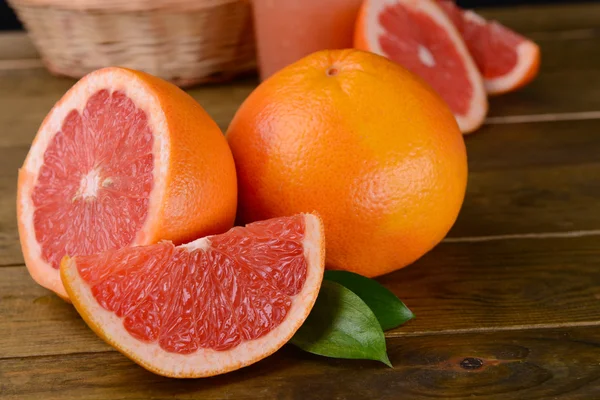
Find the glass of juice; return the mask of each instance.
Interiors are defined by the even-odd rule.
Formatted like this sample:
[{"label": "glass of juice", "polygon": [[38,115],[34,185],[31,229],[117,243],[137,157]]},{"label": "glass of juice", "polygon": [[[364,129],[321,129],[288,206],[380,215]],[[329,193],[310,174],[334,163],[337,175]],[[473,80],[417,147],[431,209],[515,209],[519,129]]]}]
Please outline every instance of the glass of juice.
[{"label": "glass of juice", "polygon": [[265,79],[280,69],[315,51],[326,49],[336,49],[352,47],[353,35],[355,20],[362,1],[358,0],[252,0],[257,44],[259,69],[261,79]]}]

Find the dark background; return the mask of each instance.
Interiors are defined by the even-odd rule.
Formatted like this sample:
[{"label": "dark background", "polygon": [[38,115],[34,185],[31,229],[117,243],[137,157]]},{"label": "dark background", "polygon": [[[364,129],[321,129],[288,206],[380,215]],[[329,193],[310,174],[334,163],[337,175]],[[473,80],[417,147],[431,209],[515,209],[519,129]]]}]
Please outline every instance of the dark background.
[{"label": "dark background", "polygon": [[[571,2],[566,0],[457,0],[458,5],[465,7],[505,6],[521,4],[533,4]],[[21,29],[21,26],[11,9],[7,5],[6,0],[0,0],[0,30],[8,30]],[[587,0],[590,1],[600,1],[600,0]]]}]

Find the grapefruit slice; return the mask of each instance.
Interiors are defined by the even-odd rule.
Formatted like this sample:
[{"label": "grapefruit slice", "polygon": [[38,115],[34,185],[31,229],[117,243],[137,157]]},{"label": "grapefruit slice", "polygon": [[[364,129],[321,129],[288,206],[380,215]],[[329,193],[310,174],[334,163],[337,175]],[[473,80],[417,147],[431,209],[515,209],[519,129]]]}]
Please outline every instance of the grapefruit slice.
[{"label": "grapefruit slice", "polygon": [[186,378],[212,376],[247,366],[273,353],[288,341],[307,317],[316,299],[323,277],[325,253],[323,226],[320,218],[313,214],[300,214],[295,216],[272,219],[234,228],[222,235],[210,236],[176,247],[171,242],[161,242],[154,245],[124,248],[87,256],[65,257],[61,264],[61,277],[75,307],[94,332],[125,355],[148,370],[164,376]]},{"label": "grapefruit slice", "polygon": [[382,55],[400,64],[430,84],[446,102],[454,114],[461,130],[466,133],[476,130],[484,121],[488,107],[486,94],[481,76],[460,34],[448,17],[434,0],[366,0],[360,9],[355,32],[355,47]]},{"label": "grapefruit slice", "polygon": [[151,75],[121,68],[108,68],[93,72],[76,83],[52,109],[41,125],[19,174],[17,197],[18,228],[25,261],[30,274],[38,283],[64,297],[68,297],[59,277],[59,262],[64,255],[90,254],[134,244],[147,244],[166,239],[179,243],[207,235],[224,232],[233,225],[237,203],[237,183],[233,158],[222,132],[195,100],[175,86]]},{"label": "grapefruit slice", "polygon": [[539,70],[540,62],[540,48],[533,42],[495,21],[488,21],[474,12],[461,10],[452,0],[438,0],[440,5],[451,19],[461,34],[484,79],[485,88],[489,94],[500,94],[515,90],[525,85],[535,78]]}]

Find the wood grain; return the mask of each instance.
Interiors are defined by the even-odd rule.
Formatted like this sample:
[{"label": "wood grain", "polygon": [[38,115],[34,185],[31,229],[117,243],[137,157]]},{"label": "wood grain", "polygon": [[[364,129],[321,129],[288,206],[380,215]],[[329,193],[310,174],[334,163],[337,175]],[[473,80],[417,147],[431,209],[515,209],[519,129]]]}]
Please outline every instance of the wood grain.
[{"label": "wood grain", "polygon": [[[518,92],[492,98],[490,102],[490,116],[523,115],[591,111],[600,111],[600,92],[588,83],[600,80],[600,54],[597,50],[600,30],[573,37],[550,33],[545,36],[538,34],[543,56],[542,69],[537,79],[528,86]],[[23,70],[0,71],[0,126],[3,130],[0,140],[0,146],[14,146],[29,145],[44,117],[54,104],[71,86],[75,81],[71,79],[53,77],[43,69]],[[200,86],[189,90],[190,94],[199,101],[217,122],[222,130],[226,129],[237,108],[257,84],[256,79],[237,80],[234,84]]]},{"label": "wood grain", "polygon": [[470,243],[443,243],[412,266],[380,278],[381,282],[403,300],[418,318],[408,324],[388,332],[388,335],[410,335],[444,331],[479,330],[495,330],[542,325],[558,325],[565,323],[597,324],[600,332],[600,279],[597,264],[600,254],[596,249],[600,236],[577,238],[504,240]]},{"label": "wood grain", "polygon": [[23,263],[17,228],[16,213],[16,192],[18,168],[20,167],[28,151],[27,147],[4,148],[0,147],[0,266],[5,265],[14,265]]},{"label": "wood grain", "polygon": [[[449,239],[413,265],[379,280],[405,301],[418,317],[404,326],[387,332],[388,347],[394,370],[374,362],[325,359],[301,352],[290,345],[258,364],[224,376],[201,380],[175,381],[150,374],[107,346],[87,328],[71,306],[34,283],[24,267],[16,230],[15,197],[17,170],[43,117],[74,81],[53,77],[41,68],[22,69],[0,68],[0,333],[0,399],[53,399],[108,398],[131,399],[203,398],[360,399],[600,399],[600,276],[598,269],[600,230],[600,158],[600,113],[570,115],[565,113],[600,112],[600,3],[569,4],[483,10],[483,14],[531,36],[542,47],[543,61],[539,77],[522,91],[491,99],[490,123],[466,140],[469,154],[470,178],[465,204]],[[257,84],[254,78],[228,84],[193,88],[190,92],[225,130],[237,107]],[[13,35],[4,40],[0,34],[0,67],[5,60],[36,58],[36,52],[24,36]],[[556,122],[510,123],[505,116],[561,116],[577,120]]]},{"label": "wood grain", "polygon": [[[53,106],[76,81],[71,79],[54,77],[43,70],[23,70],[19,71],[0,72],[0,126],[2,130],[0,137],[0,147],[24,146],[30,144],[44,118]],[[241,103],[254,88],[257,82],[253,79],[245,79],[229,85],[210,85],[200,86],[189,90],[190,94],[200,103],[219,125],[222,130],[226,129],[237,108]]]},{"label": "wood grain", "polygon": [[600,111],[600,92],[595,86],[590,88],[589,82],[600,81],[600,70],[583,70],[576,72],[563,71],[540,73],[534,81],[519,91],[496,97],[490,99],[488,117],[520,115],[550,114],[567,113],[587,111]]},{"label": "wood grain", "polygon": [[[540,326],[560,326],[564,324],[596,325],[600,332],[600,278],[597,261],[600,257],[599,236],[566,239],[524,240],[442,244],[414,265],[381,278],[381,282],[401,298],[416,315],[416,319],[401,327],[387,332],[387,336],[405,336],[474,330],[489,331]],[[107,346],[88,330],[70,306],[33,282],[24,267],[1,267],[0,294],[0,314],[7,317],[0,320],[0,332],[8,332],[0,337],[1,358],[108,350]]]},{"label": "wood grain", "polygon": [[29,275],[24,266],[0,268],[0,333],[0,359],[6,358],[39,355],[64,354],[78,352],[110,351],[111,349],[88,328],[79,316],[71,304],[65,302],[51,292],[36,284]]},{"label": "wood grain", "polygon": [[600,163],[571,165],[495,171],[470,172],[467,191],[463,206],[457,221],[449,234],[450,237],[480,236],[530,233],[565,232],[583,230],[594,230],[600,228],[600,205],[598,201],[600,194],[600,188],[592,177],[600,175]]},{"label": "wood grain", "polygon": [[597,138],[600,130],[600,119],[586,120],[490,125],[485,125],[476,133],[465,137],[468,152],[469,170],[473,173],[481,173],[486,171],[515,170],[521,171],[534,168],[591,164],[600,161],[600,143]]},{"label": "wood grain", "polygon": [[27,147],[11,148],[0,148],[0,265],[9,265],[22,264],[23,262],[19,241],[16,218],[16,195],[17,177],[18,169],[21,165],[28,151]]},{"label": "wood grain", "polygon": [[496,20],[523,34],[530,35],[541,32],[550,32],[591,29],[600,28],[600,5],[596,2],[583,2],[569,1],[562,4],[554,4],[530,6],[525,5],[521,6],[501,7],[480,9],[476,11],[486,18]]},{"label": "wood grain", "polygon": [[156,376],[137,366],[120,354],[114,352],[3,360],[0,364],[0,389],[5,400],[20,399],[79,399],[83,398],[156,399],[252,399],[256,398],[301,399],[441,399],[592,399],[600,397],[600,329],[556,329],[459,335],[442,335],[388,339],[388,350],[394,369],[372,362],[328,359],[308,354],[289,346],[257,364],[229,374],[212,378],[183,381]]},{"label": "wood grain", "polygon": [[596,87],[590,87],[589,82],[600,80],[600,54],[597,50],[600,37],[600,29],[587,31],[575,35],[538,33],[534,38],[540,47],[542,56],[541,66],[539,74],[530,84],[516,92],[490,98],[489,116],[524,115],[547,113],[560,113],[580,111],[600,110],[600,94]]},{"label": "wood grain", "polygon": [[[466,198],[460,215],[449,236],[454,237],[550,232],[563,232],[596,229],[600,228],[600,188],[591,177],[600,176],[600,165],[597,161],[597,156],[600,152],[600,141],[596,140],[600,120],[487,126],[479,133],[466,139],[470,161],[470,173]],[[6,148],[0,147],[0,265],[15,265],[23,262],[18,241],[15,200],[17,171],[26,155],[27,147]]]},{"label": "wood grain", "polygon": [[18,31],[13,32],[1,32],[0,49],[0,60],[34,59],[39,58],[39,53],[38,53],[29,37],[24,32]]}]

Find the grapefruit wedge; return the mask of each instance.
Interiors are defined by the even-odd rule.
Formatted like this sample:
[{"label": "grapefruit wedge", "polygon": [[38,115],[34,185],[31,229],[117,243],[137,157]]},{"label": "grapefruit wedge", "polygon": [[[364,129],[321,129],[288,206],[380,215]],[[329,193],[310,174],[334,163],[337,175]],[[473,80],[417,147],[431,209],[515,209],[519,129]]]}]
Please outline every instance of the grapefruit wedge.
[{"label": "grapefruit wedge", "polygon": [[152,372],[169,377],[187,378],[211,376],[247,366],[273,353],[288,341],[307,317],[316,299],[323,277],[325,254],[323,226],[320,218],[312,213],[251,223],[245,227],[236,227],[224,234],[207,237],[176,247],[168,241],[146,246],[124,248],[87,256],[65,257],[61,264],[61,277],[74,306],[94,332],[129,358]]},{"label": "grapefruit wedge", "polygon": [[485,88],[489,94],[500,94],[515,90],[525,85],[535,78],[538,72],[540,64],[540,50],[537,44],[495,21],[488,21],[474,12],[461,10],[452,0],[438,0],[440,5],[451,19],[461,34],[484,79]]},{"label": "grapefruit wedge", "polygon": [[461,130],[466,134],[475,130],[484,122],[488,107],[487,97],[481,76],[459,32],[439,5],[433,0],[365,0],[358,15],[354,43],[356,48],[382,55],[400,64],[426,81],[446,102],[454,114]]},{"label": "grapefruit wedge", "polygon": [[63,298],[68,297],[59,276],[59,264],[64,255],[91,254],[128,245],[147,244],[166,239],[179,243],[210,234],[225,232],[233,225],[237,203],[237,185],[234,161],[225,139],[217,125],[194,99],[175,86],[151,75],[121,68],[106,68],[89,74],[74,85],[52,109],[41,125],[19,174],[17,197],[18,228],[25,261],[30,274],[41,285],[54,291]]}]

